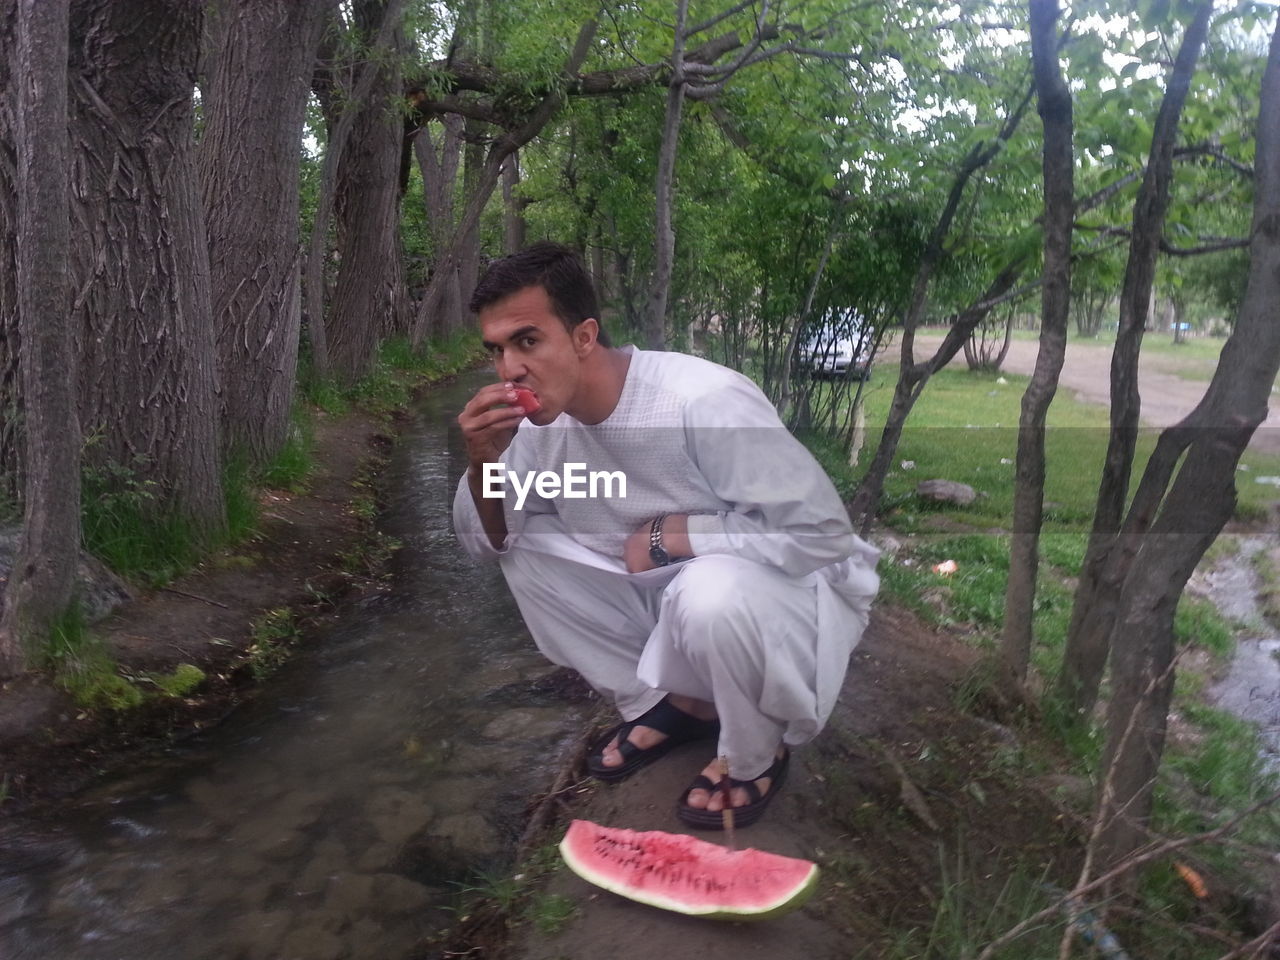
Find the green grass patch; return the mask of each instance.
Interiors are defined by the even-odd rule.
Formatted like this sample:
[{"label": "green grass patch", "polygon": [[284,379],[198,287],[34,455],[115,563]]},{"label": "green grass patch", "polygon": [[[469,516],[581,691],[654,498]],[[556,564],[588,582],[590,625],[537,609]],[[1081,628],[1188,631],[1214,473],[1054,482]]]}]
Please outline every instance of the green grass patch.
[{"label": "green grass patch", "polygon": [[103,642],[88,630],[79,606],[74,605],[54,626],[36,658],[38,664],[52,673],[55,684],[65,690],[79,706],[88,709],[103,708],[114,711],[129,710],[142,704],[144,693],[119,672],[118,666]]},{"label": "green grass patch", "polygon": [[[973,864],[961,853],[956,854],[954,865],[940,852],[942,878],[931,924],[906,931],[884,952],[877,955],[887,960],[951,960],[976,957],[990,942],[1047,905],[1049,898],[1040,879],[1018,868],[1000,883],[994,880],[990,868]],[[1061,923],[1055,920],[1034,926],[1028,933],[995,954],[996,960],[1023,960],[1055,957],[1062,932]]]},{"label": "green grass patch", "polygon": [[203,547],[189,522],[162,509],[161,488],[153,481],[140,479],[137,470],[115,463],[85,468],[82,475],[81,494],[83,539],[87,549],[122,576],[152,586],[165,585],[199,560]]},{"label": "green grass patch", "polygon": [[1255,554],[1251,561],[1259,582],[1258,601],[1262,614],[1273,626],[1280,628],[1280,551],[1263,549]]},{"label": "green grass patch", "polygon": [[255,680],[261,681],[273,674],[289,658],[291,645],[300,637],[300,630],[295,613],[290,609],[281,607],[267,611],[256,618],[251,627],[251,642],[247,652],[247,661],[250,672]]},{"label": "green grass patch", "polygon": [[187,663],[181,663],[169,674],[152,674],[148,677],[160,693],[166,697],[178,699],[186,697],[195,692],[206,680],[206,674],[197,666]]},{"label": "green grass patch", "polygon": [[260,482],[267,487],[301,493],[305,490],[315,466],[314,457],[314,425],[311,410],[299,403],[295,403],[284,442],[272,461],[261,471]]},{"label": "green grass patch", "polygon": [[[891,526],[913,533],[931,513],[945,513],[950,519],[981,528],[1008,526],[1012,515],[1019,409],[1027,378],[1009,374],[989,374],[946,368],[930,379],[907,424],[886,485],[882,513]],[[1045,532],[1082,533],[1090,528],[1109,431],[1108,411],[1103,406],[1076,401],[1067,391],[1060,391],[1048,413],[1046,436]],[[1275,500],[1275,488],[1251,481],[1257,475],[1280,475],[1280,456],[1247,451],[1241,462],[1249,468],[1239,474],[1239,517],[1263,520],[1268,505]],[[865,395],[868,441],[862,460],[868,463],[892,400],[893,371],[886,366],[867,386]],[[967,483],[979,492],[979,500],[967,507],[939,507],[919,501],[914,492],[920,480],[942,478]],[[842,493],[850,492],[863,471],[849,468],[837,444],[805,438]],[[1139,479],[1159,432],[1145,427],[1138,436],[1133,488]],[[831,385],[819,384],[818,390],[829,390]]]}]

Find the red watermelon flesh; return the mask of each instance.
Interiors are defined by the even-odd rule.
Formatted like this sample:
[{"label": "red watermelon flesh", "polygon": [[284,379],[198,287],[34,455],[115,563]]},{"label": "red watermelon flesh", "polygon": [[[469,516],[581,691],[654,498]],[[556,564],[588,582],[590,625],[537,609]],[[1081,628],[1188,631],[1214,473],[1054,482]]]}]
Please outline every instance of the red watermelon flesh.
[{"label": "red watermelon flesh", "polygon": [[605,827],[583,820],[574,820],[559,847],[568,867],[585,880],[630,899],[672,911],[715,919],[751,920],[780,915],[801,905],[816,888],[818,866],[812,862],[750,849],[736,851],[686,835]]},{"label": "red watermelon flesh", "polygon": [[533,392],[527,388],[517,387],[515,390],[517,404],[522,407],[526,415],[538,412],[541,408],[541,403]]}]

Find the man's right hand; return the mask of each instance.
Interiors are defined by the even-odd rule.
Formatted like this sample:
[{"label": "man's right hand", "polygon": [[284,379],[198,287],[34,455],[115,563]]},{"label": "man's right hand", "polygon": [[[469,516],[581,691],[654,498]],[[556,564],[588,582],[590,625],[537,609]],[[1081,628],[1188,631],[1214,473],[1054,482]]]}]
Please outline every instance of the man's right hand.
[{"label": "man's right hand", "polygon": [[468,461],[468,485],[482,525],[495,550],[502,550],[508,534],[502,500],[484,498],[480,487],[484,463],[501,461],[502,455],[513,439],[519,424],[526,414],[516,403],[516,394],[512,383],[500,383],[487,386],[478,391],[466,405],[457,419],[466,445]]},{"label": "man's right hand", "polygon": [[510,444],[521,421],[527,415],[516,403],[516,394],[512,383],[499,383],[486,386],[474,395],[457,418],[466,447],[471,476],[479,475],[484,463],[500,461],[503,453]]}]

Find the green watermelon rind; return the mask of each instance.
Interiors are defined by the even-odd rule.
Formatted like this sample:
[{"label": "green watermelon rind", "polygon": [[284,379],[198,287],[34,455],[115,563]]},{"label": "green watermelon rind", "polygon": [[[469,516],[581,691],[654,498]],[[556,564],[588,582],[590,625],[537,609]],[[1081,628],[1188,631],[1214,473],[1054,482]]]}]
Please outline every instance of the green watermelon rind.
[{"label": "green watermelon rind", "polygon": [[[720,904],[706,905],[695,905],[657,891],[642,890],[593,869],[589,861],[577,855],[570,843],[575,824],[581,823],[590,828],[608,830],[588,821],[574,821],[559,845],[561,856],[570,870],[587,882],[626,898],[658,908],[707,919],[737,921],[756,921],[776,917],[792,911],[809,899],[817,888],[819,869],[816,864],[810,863],[808,872],[795,886],[772,903],[761,906],[737,909]],[[750,847],[740,853],[760,853]],[[686,838],[695,843],[706,843],[695,838]],[[632,832],[634,836],[643,837],[644,833]]]}]

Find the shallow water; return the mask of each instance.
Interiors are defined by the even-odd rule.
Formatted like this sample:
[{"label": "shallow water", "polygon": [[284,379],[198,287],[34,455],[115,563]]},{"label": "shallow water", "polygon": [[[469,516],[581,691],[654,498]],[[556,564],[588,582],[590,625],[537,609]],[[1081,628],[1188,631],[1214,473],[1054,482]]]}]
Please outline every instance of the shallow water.
[{"label": "shallow water", "polygon": [[526,633],[496,566],[474,563],[452,537],[449,510],[461,459],[448,448],[455,411],[488,376],[480,373],[425,400],[393,457],[384,530],[402,541],[391,593],[361,603],[293,658],[260,694],[217,728],[131,774],[103,783],[39,819],[10,820],[0,833],[0,958],[87,960],[309,958],[407,958],[448,923],[461,887],[510,860],[527,797],[546,787],[560,756],[575,737],[590,706],[566,701]]},{"label": "shallow water", "polygon": [[1209,690],[1214,705],[1258,726],[1264,746],[1264,754],[1271,768],[1280,772],[1280,630],[1265,620],[1258,602],[1260,581],[1253,567],[1253,559],[1258,553],[1275,547],[1278,539],[1274,536],[1241,537],[1237,553],[1220,559],[1207,574],[1197,575],[1194,587],[1213,601],[1223,615],[1243,625],[1229,669]]}]

